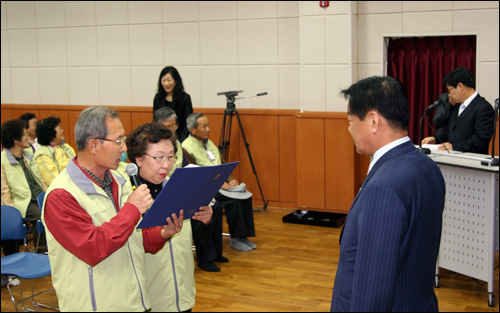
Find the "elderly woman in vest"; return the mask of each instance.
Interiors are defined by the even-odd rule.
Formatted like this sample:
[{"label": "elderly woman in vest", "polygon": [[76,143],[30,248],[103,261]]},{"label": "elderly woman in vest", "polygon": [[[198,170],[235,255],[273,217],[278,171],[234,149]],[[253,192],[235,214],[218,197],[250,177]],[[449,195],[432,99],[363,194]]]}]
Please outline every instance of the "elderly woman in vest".
[{"label": "elderly woman in vest", "polygon": [[[195,303],[194,260],[192,250],[192,236],[191,223],[184,221],[181,231],[172,237],[158,253],[154,254],[146,253],[146,270],[147,290],[150,297],[152,311],[186,311],[191,309]],[[176,150],[175,139],[172,132],[159,123],[147,123],[138,127],[127,139],[128,156],[130,160],[138,165],[141,182],[147,185],[153,198],[157,197],[165,184],[168,175],[176,159]],[[211,223],[212,209],[208,206],[203,206],[192,218],[207,224]]]},{"label": "elderly woman in vest", "polygon": [[74,150],[70,145],[65,143],[65,139],[63,135],[63,128],[60,126],[61,118],[51,116],[38,122],[36,132],[40,146],[35,153],[31,165],[35,172],[40,172],[40,179],[43,185],[45,191],[55,178],[68,164],[72,158],[76,155]]},{"label": "elderly woman in vest", "polygon": [[[40,210],[37,203],[37,196],[43,191],[41,182],[28,166],[33,156],[23,150],[30,147],[29,136],[26,127],[26,122],[22,120],[10,120],[1,125],[1,138],[4,149],[1,154],[1,204],[12,206],[19,210],[25,219],[34,224],[34,242],[37,242],[36,220],[40,219]],[[4,251],[5,255],[19,252],[19,248],[18,243],[4,243]],[[41,238],[40,245],[45,246],[45,240]]]}]

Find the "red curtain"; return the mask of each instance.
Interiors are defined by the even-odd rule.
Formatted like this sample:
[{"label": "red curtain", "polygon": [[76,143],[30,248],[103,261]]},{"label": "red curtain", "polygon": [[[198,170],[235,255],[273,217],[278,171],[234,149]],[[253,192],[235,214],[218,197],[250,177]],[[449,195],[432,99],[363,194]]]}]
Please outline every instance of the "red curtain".
[{"label": "red curtain", "polygon": [[[418,145],[419,135],[419,121],[425,109],[437,99],[439,94],[448,91],[442,84],[443,78],[456,67],[466,67],[472,71],[475,80],[476,56],[476,36],[445,36],[443,37],[419,37],[390,39],[388,47],[388,75],[401,81],[406,90],[410,113],[410,119],[408,128],[409,136],[414,143]],[[423,138],[434,134],[424,120],[423,129]],[[427,117],[432,122],[432,114]]]}]

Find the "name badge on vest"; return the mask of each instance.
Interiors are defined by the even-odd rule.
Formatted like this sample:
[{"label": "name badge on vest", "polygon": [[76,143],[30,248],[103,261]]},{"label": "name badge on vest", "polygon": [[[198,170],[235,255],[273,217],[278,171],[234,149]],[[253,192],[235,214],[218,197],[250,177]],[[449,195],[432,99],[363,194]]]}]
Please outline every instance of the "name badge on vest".
[{"label": "name badge on vest", "polygon": [[212,163],[215,159],[215,157],[213,153],[211,152],[213,151],[208,151],[210,150],[206,151],[208,156],[211,162],[212,160]]}]

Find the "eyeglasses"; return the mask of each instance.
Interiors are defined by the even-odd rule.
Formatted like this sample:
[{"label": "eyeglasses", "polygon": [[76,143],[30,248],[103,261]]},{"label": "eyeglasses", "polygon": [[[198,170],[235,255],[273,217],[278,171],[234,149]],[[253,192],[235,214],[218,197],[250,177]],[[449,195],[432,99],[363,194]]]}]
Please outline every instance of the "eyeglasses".
[{"label": "eyeglasses", "polygon": [[177,160],[177,156],[173,155],[169,156],[163,156],[165,155],[159,156],[153,156],[146,153],[144,153],[154,159],[156,162],[160,163],[164,163],[167,159],[169,163],[173,163]]},{"label": "eyeglasses", "polygon": [[169,125],[164,125],[166,128],[171,129],[176,129],[178,128],[178,124],[176,123]]},{"label": "eyeglasses", "polygon": [[120,140],[114,140],[103,138],[93,138],[95,139],[107,141],[113,142],[119,146],[120,148],[125,142],[127,138],[126,136],[124,137]]}]

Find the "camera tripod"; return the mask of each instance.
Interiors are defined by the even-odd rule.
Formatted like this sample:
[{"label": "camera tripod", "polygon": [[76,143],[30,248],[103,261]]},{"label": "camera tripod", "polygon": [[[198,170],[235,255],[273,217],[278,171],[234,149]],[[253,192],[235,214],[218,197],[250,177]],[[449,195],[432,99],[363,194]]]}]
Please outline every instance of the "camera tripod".
[{"label": "camera tripod", "polygon": [[222,125],[220,138],[219,143],[219,150],[224,160],[229,161],[229,151],[230,139],[232,123],[232,116],[236,115],[241,133],[247,152],[251,165],[254,175],[255,175],[263,203],[263,210],[266,211],[267,209],[268,201],[265,200],[259,180],[254,164],[249,147],[250,145],[247,141],[239,115],[234,103],[236,99],[241,99],[250,97],[266,95],[268,93],[265,92],[254,95],[237,98],[235,96],[244,91],[240,90],[241,91],[234,91],[220,92],[216,95],[226,95],[227,105],[224,114]]}]

